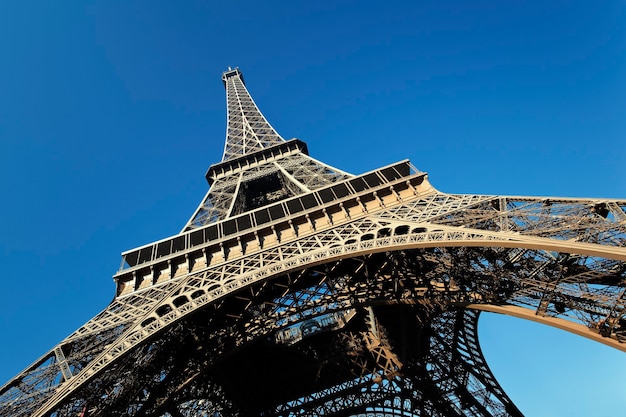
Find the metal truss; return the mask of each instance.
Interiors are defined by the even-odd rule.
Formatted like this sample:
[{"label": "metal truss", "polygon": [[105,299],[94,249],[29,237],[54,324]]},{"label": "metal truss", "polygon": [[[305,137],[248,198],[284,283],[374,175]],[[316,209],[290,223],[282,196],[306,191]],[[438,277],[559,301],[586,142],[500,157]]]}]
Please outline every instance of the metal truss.
[{"label": "metal truss", "polygon": [[182,231],[186,231],[223,220],[232,215],[240,214],[243,210],[241,198],[237,199],[239,194],[245,194],[248,190],[241,184],[254,184],[254,180],[275,175],[280,180],[282,192],[277,197],[281,198],[290,197],[309,192],[351,177],[347,174],[326,165],[304,154],[280,156],[278,160],[242,171],[238,175],[219,178],[212,184],[211,188],[189,222]]},{"label": "metal truss", "polygon": [[498,384],[481,353],[477,331],[480,311],[494,311],[551,325],[626,351],[626,200],[458,195],[442,193],[431,186],[425,173],[417,171],[406,160],[356,177],[312,159],[301,140],[283,141],[263,117],[246,90],[239,70],[229,70],[222,76],[227,90],[228,126],[224,160],[208,169],[209,192],[180,234],[122,253],[122,266],[115,276],[116,296],[110,305],[0,389],[0,415],[23,416],[464,416],[518,416],[522,415]]},{"label": "metal truss", "polygon": [[261,113],[246,88],[240,69],[229,70],[223,73],[222,78],[227,94],[227,114],[228,120],[226,142],[222,161],[234,159],[281,143],[285,140],[275,131]]}]

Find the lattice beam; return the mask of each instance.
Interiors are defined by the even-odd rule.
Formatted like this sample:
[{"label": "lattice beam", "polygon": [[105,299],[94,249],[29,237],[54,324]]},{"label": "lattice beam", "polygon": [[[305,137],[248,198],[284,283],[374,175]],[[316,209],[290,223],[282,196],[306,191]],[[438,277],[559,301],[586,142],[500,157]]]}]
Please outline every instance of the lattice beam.
[{"label": "lattice beam", "polygon": [[117,294],[111,304],[0,389],[0,414],[15,416],[190,416],[202,413],[223,416],[314,416],[419,415],[448,416],[520,416],[520,412],[501,389],[482,356],[477,334],[478,311],[494,311],[551,325],[626,351],[626,200],[509,196],[454,195],[440,192],[430,185],[427,175],[404,161],[360,175],[351,175],[309,157],[305,144],[298,140],[284,141],[264,118],[246,89],[240,70],[229,70],[222,76],[227,91],[228,123],[224,158],[206,173],[211,189],[180,234],[124,253],[122,267],[115,276]]}]

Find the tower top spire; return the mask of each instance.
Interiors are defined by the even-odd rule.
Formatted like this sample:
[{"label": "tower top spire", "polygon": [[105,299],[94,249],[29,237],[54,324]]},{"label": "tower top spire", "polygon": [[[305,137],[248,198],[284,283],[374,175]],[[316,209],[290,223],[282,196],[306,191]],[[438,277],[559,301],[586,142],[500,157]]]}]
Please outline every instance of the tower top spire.
[{"label": "tower top spire", "polygon": [[226,89],[227,101],[227,114],[228,118],[226,140],[222,161],[234,159],[284,142],[284,140],[267,121],[258,108],[246,88],[242,73],[238,68],[232,69],[230,68],[222,74],[222,80]]},{"label": "tower top spire", "polygon": [[225,86],[226,86],[226,82],[228,78],[233,77],[239,77],[244,84],[245,86],[245,81],[244,81],[242,73],[237,66],[234,70],[233,68],[229,66],[227,70],[222,73],[222,80]]}]

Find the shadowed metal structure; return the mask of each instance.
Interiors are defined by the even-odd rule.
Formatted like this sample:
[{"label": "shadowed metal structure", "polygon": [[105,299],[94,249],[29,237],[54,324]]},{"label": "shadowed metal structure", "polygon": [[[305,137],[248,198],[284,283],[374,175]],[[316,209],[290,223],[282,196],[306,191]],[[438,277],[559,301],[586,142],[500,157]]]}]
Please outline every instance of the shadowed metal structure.
[{"label": "shadowed metal structure", "polygon": [[445,194],[430,185],[426,173],[417,171],[406,160],[356,177],[311,158],[304,143],[296,139],[285,141],[267,122],[248,93],[239,69],[230,69],[222,75],[227,94],[228,126],[223,159],[208,169],[209,191],[180,234],[123,253],[122,267],[115,276],[116,295],[111,304],[0,389],[0,416],[23,416],[518,416],[522,414],[497,383],[482,354],[476,331],[481,310],[502,313],[558,327],[625,351],[626,200],[551,198]]}]

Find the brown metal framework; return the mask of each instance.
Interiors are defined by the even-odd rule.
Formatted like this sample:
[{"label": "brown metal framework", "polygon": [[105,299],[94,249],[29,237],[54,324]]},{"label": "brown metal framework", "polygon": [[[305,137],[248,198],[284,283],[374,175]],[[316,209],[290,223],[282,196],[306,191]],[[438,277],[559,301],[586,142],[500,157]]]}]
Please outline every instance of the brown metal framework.
[{"label": "brown metal framework", "polygon": [[497,383],[482,355],[476,328],[480,311],[493,311],[552,325],[626,351],[625,281],[626,265],[626,200],[457,195],[442,193],[431,186],[426,175],[404,161],[360,175],[351,175],[309,157],[305,143],[295,139],[285,142],[267,122],[248,93],[240,71],[228,69],[222,76],[227,91],[228,125],[223,159],[207,171],[210,190],[179,235],[122,253],[122,265],[115,277],[117,294],[111,304],[0,389],[0,416],[518,416],[522,415]]}]

